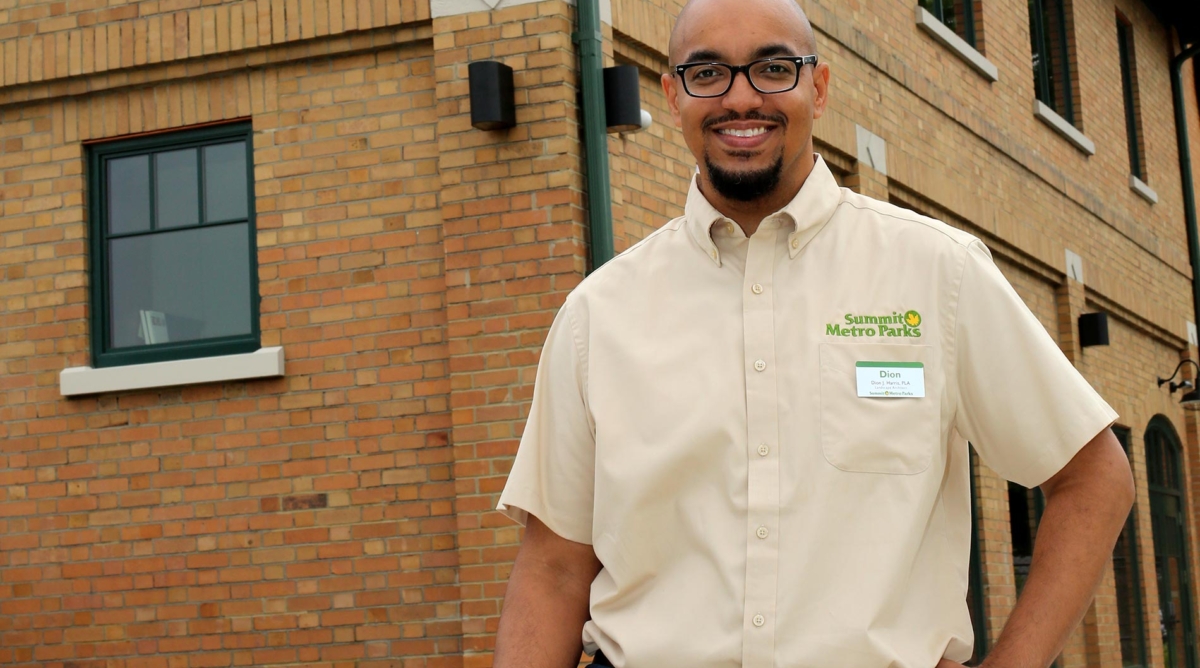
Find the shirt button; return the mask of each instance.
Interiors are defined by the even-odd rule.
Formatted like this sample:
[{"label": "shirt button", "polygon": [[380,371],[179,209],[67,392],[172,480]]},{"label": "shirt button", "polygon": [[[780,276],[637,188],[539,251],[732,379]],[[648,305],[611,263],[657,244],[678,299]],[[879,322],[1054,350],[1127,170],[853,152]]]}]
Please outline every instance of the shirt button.
[{"label": "shirt button", "polygon": [[754,616],[752,620],[753,624],[757,627],[762,627],[765,623],[765,619],[763,615],[759,614]]},{"label": "shirt button", "polygon": [[726,226],[726,231],[731,233],[734,231],[734,227],[733,223],[727,223]]},{"label": "shirt button", "polygon": [[791,246],[793,249],[798,248],[799,244],[799,239],[793,239],[791,242]]},{"label": "shirt button", "polygon": [[769,448],[767,444],[764,443],[759,445],[757,451],[760,456],[767,456],[769,452]]},{"label": "shirt button", "polygon": [[710,250],[710,254],[713,259],[716,259],[717,257],[717,252],[716,250],[712,250],[711,252]]},{"label": "shirt button", "polygon": [[766,367],[766,362],[760,359],[754,363],[754,368],[758,371],[764,371]]},{"label": "shirt button", "polygon": [[751,289],[754,294],[761,294],[763,291],[763,285],[756,283],[753,284]]},{"label": "shirt button", "polygon": [[768,537],[769,533],[768,529],[764,526],[760,526],[756,531],[756,536],[760,539],[765,539]]}]

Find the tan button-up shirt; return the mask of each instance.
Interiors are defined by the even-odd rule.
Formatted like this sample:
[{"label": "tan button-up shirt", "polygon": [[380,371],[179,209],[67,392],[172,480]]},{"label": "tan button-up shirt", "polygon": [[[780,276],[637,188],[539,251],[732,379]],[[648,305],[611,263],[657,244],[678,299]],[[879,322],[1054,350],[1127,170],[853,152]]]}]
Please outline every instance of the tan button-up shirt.
[{"label": "tan button-up shirt", "polygon": [[765,220],[750,238],[709,204],[693,182],[684,214],[590,275],[568,298],[549,332],[538,371],[530,417],[498,508],[522,523],[530,512],[564,538],[591,545],[604,568],[593,584],[583,641],[589,653],[599,646],[618,668],[712,667],[932,668],[942,656],[962,662],[971,655],[972,631],[966,600],[971,532],[968,439],[991,468],[1026,487],[1039,486],[1117,416],[1075,370],[996,268],[982,242],[945,224],[838,187],[820,158],[794,201]]}]

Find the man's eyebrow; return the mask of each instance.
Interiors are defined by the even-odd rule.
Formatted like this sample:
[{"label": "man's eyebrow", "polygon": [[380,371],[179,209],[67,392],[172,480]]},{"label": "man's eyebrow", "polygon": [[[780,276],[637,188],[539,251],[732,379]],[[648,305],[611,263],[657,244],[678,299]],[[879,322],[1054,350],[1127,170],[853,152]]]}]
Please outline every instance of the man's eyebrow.
[{"label": "man's eyebrow", "polygon": [[[752,53],[750,60],[754,60],[776,56],[787,56],[796,55],[793,48],[784,44],[769,44],[758,47]],[[699,49],[688,54],[682,63],[709,62],[715,61],[723,62],[721,53],[711,49]]]},{"label": "man's eyebrow", "polygon": [[706,62],[721,61],[722,56],[719,52],[709,49],[701,49],[689,53],[686,58],[682,61],[683,63]]},{"label": "man's eyebrow", "polygon": [[770,44],[756,48],[752,55],[752,59],[758,59],[776,56],[792,56],[797,55],[792,47],[782,44]]}]

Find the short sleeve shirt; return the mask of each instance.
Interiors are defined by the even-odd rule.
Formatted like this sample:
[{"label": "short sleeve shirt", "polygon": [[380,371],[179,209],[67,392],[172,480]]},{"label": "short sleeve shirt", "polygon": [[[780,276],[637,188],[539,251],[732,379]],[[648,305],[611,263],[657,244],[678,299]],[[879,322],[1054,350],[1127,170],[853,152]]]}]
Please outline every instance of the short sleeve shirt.
[{"label": "short sleeve shirt", "polygon": [[971,656],[972,630],[966,599],[971,532],[968,443],[1002,476],[1031,488],[1045,482],[1117,416],[1078,373],[995,266],[980,240],[930,218],[840,189],[820,157],[793,202],[765,219],[750,238],[709,204],[693,181],[684,214],[597,270],[570,294],[549,332],[537,372],[532,410],[498,508],[523,524],[531,513],[559,535],[592,546],[603,568],[592,586],[584,649],[602,649],[618,668],[656,668],[668,665],[761,668],[791,666],[932,667],[943,657],[962,662]]}]

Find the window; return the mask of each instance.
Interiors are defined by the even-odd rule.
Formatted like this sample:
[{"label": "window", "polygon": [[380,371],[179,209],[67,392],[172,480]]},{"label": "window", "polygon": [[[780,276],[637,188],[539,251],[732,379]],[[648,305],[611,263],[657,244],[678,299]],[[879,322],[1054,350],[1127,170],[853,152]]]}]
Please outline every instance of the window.
[{"label": "window", "polygon": [[977,467],[977,457],[972,446],[969,451],[970,487],[972,524],[970,562],[967,599],[974,633],[974,643],[973,654],[967,665],[977,666],[987,654],[988,648],[984,587],[980,545],[980,521],[978,506],[976,479]]},{"label": "window", "polygon": [[91,257],[93,367],[103,367],[250,352],[259,349],[258,298],[250,124],[241,123],[93,144],[88,150]]},{"label": "window", "polygon": [[974,11],[974,0],[918,0],[918,5],[928,11],[959,37],[973,47],[977,46],[976,41]]},{"label": "window", "polygon": [[1030,30],[1036,97],[1069,123],[1076,124],[1071,72],[1070,42],[1064,0],[1029,0]]},{"label": "window", "polygon": [[1141,137],[1140,109],[1137,100],[1136,60],[1134,50],[1132,25],[1118,12],[1116,22],[1126,125],[1130,165],[1130,173],[1145,182],[1144,166]]},{"label": "window", "polygon": [[[1135,526],[1136,504],[1130,513],[1114,548],[1113,562],[1118,610],[1118,621],[1122,666],[1129,668],[1140,668],[1147,665],[1147,658],[1142,606],[1138,552]],[[1114,426],[1113,430],[1128,457],[1130,453],[1131,434],[1128,428]]]},{"label": "window", "polygon": [[[1044,496],[1040,489],[1029,489],[1012,482],[1008,482],[1008,491],[1014,575],[1018,598],[1022,592],[1031,568],[1035,540],[1045,504]],[[1061,662],[1056,659],[1052,667],[1060,666]]]}]

